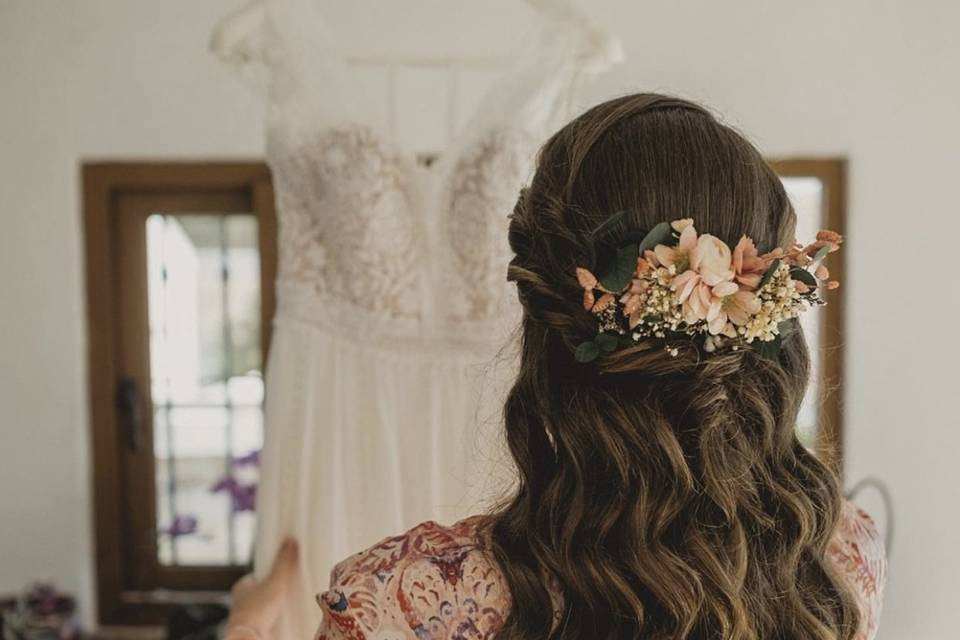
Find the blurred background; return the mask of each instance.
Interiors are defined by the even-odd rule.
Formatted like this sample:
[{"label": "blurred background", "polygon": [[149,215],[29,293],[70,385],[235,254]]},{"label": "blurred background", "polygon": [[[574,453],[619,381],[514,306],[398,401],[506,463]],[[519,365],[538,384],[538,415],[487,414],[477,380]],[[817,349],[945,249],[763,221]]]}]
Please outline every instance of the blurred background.
[{"label": "blurred background", "polygon": [[[230,70],[208,50],[212,29],[242,5],[236,1],[0,0],[0,527],[0,596],[13,599],[37,581],[50,584],[76,601],[75,623],[89,631],[138,622],[136,613],[105,615],[104,602],[134,611],[123,584],[145,585],[177,604],[194,591],[215,591],[244,569],[255,534],[252,500],[263,427],[263,353],[269,340],[276,236],[269,171],[263,166],[265,102],[254,81]],[[897,520],[880,638],[956,638],[954,609],[960,567],[957,468],[960,439],[957,405],[956,270],[960,216],[956,212],[957,154],[960,147],[960,4],[935,0],[760,1],[659,3],[629,0],[595,0],[578,7],[622,42],[624,61],[590,82],[576,99],[583,106],[626,92],[660,91],[703,102],[752,140],[779,169],[808,229],[840,225],[847,235],[841,300],[831,315],[808,326],[820,373],[800,426],[802,438],[838,445],[846,488],[873,477],[888,487]],[[537,16],[521,1],[407,0],[396,2],[322,0],[317,3],[363,82],[382,105],[401,145],[426,161],[443,151]],[[108,270],[91,251],[116,210],[147,233],[117,223],[117,262]],[[116,409],[125,425],[151,420],[153,431],[98,431],[96,412]],[[113,294],[143,287],[148,313],[116,323],[129,301]],[[858,499],[890,534],[890,513],[878,492],[866,490]],[[123,547],[128,528],[156,530],[146,561],[139,547]],[[104,507],[103,492],[153,505],[148,514],[125,505]],[[145,341],[150,362],[138,361],[129,347]],[[134,474],[140,459],[149,459],[150,474]],[[153,410],[142,416],[145,393]]]}]

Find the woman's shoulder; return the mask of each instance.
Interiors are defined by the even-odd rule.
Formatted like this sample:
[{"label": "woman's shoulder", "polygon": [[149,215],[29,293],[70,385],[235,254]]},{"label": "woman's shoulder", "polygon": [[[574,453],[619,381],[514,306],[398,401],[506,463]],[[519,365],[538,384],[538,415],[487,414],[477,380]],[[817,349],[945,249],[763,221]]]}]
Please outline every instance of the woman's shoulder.
[{"label": "woman's shoulder", "polygon": [[483,637],[499,629],[506,617],[510,602],[509,593],[502,575],[489,552],[489,516],[475,515],[447,526],[431,521],[426,521],[399,535],[390,536],[336,564],[331,573],[330,588],[316,598],[323,611],[323,620],[316,640],[337,640],[343,638],[367,638],[389,633],[399,638],[453,638],[459,630],[476,629]]},{"label": "woman's shoulder", "polygon": [[853,592],[861,613],[861,632],[858,638],[873,638],[876,632],[882,604],[883,593],[886,582],[887,564],[885,542],[871,516],[852,502],[845,499],[839,524],[828,548],[830,557],[841,576]]}]

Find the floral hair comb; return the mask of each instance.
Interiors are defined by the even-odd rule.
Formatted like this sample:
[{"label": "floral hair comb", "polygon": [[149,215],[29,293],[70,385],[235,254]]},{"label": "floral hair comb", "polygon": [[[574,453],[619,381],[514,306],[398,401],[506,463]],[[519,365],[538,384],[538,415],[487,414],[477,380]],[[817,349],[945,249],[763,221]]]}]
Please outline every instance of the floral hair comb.
[{"label": "floral hair comb", "polygon": [[[591,234],[588,245],[589,267],[576,267],[576,276],[584,291],[583,306],[599,319],[598,336],[577,346],[575,357],[580,362],[591,362],[602,353],[629,346],[644,338],[689,338],[702,336],[703,350],[709,353],[723,347],[749,347],[769,358],[776,358],[783,338],[793,330],[793,320],[809,307],[826,304],[818,291],[839,286],[822,263],[828,254],[838,250],[844,238],[834,231],[819,231],[814,242],[804,246],[795,242],[789,249],[778,248],[760,255],[753,240],[743,235],[733,250],[716,236],[697,233],[691,217],[658,224],[641,238],[631,233],[618,248],[603,243],[601,236],[623,217],[622,212],[611,217]],[[679,350],[666,344],[665,349],[675,357]]]}]

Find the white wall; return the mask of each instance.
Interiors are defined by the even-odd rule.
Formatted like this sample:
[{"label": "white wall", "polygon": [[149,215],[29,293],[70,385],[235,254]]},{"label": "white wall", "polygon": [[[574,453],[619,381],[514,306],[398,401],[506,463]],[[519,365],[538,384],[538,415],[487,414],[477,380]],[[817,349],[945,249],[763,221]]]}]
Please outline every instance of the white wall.
[{"label": "white wall", "polygon": [[[960,573],[958,491],[954,476],[960,433],[954,405],[960,347],[952,331],[959,308],[955,279],[960,217],[956,213],[956,151],[960,146],[960,45],[955,34],[960,5],[944,0],[689,1],[666,3],[596,0],[589,4],[597,19],[622,35],[628,62],[591,88],[592,100],[627,90],[662,90],[705,101],[772,155],[841,154],[850,158],[849,267],[844,287],[849,297],[847,428],[849,477],[877,474],[891,485],[896,503],[898,530],[881,638],[945,639],[956,636],[953,607]],[[86,159],[256,157],[262,154],[259,101],[204,51],[209,28],[237,2],[230,0],[135,2],[128,0],[0,0],[0,417],[0,593],[45,576],[82,595],[88,620],[92,609],[91,508],[78,165]],[[531,12],[517,3],[420,0],[397,3],[325,1],[330,17],[349,38],[355,54],[398,53],[495,55],[531,22]]]}]

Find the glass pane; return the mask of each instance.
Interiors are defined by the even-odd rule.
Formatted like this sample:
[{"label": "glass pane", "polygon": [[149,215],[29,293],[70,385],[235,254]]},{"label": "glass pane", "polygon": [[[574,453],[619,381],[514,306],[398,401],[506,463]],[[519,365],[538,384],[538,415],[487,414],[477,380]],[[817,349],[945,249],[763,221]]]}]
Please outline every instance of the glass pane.
[{"label": "glass pane", "polygon": [[[823,388],[821,341],[822,312],[817,309],[811,309],[801,315],[800,321],[810,350],[811,362],[811,380],[798,417],[797,432],[802,443],[810,448],[814,448],[817,435],[820,405]],[[781,177],[782,181],[797,215],[797,224],[796,237],[801,242],[809,242],[825,224],[824,207],[824,186],[821,180],[815,177]]]},{"label": "glass pane", "polygon": [[151,372],[159,562],[164,565],[242,565],[249,562],[255,525],[253,509],[263,428],[263,379],[262,372],[260,272],[257,220],[253,214],[177,214],[157,213],[147,219],[148,279]]}]

